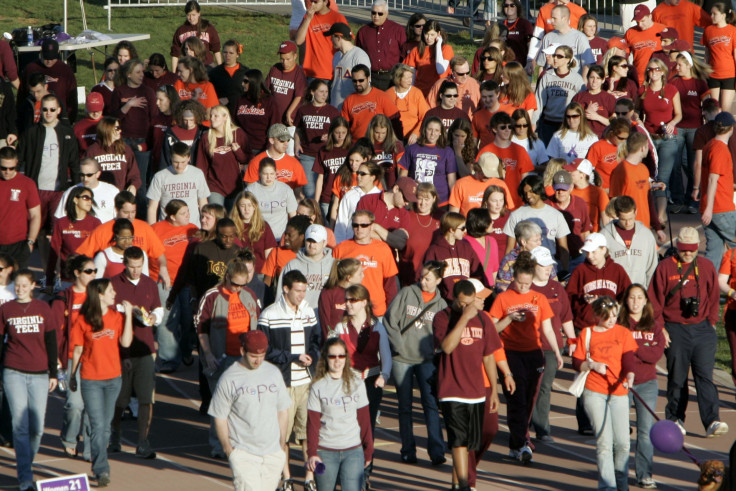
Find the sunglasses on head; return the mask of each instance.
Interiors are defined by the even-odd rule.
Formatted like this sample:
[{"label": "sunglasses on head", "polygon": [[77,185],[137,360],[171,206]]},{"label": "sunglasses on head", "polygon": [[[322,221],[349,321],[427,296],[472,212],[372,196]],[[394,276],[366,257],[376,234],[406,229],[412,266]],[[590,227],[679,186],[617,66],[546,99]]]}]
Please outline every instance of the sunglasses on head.
[{"label": "sunglasses on head", "polygon": [[352,225],[353,228],[367,228],[371,226],[373,224],[369,223],[357,223],[353,222]]},{"label": "sunglasses on head", "polygon": [[327,358],[331,360],[340,359],[346,359],[347,355],[345,354],[338,354],[340,355],[334,354],[329,354],[328,353]]}]

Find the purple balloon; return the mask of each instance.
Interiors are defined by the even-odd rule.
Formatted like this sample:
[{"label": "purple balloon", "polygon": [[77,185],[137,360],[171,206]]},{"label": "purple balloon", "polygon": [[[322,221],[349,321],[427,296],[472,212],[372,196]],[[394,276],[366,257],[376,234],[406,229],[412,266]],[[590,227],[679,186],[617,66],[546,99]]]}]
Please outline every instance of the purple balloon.
[{"label": "purple balloon", "polygon": [[684,442],[684,437],[679,427],[675,422],[668,420],[660,420],[653,425],[650,431],[650,438],[652,443],[656,449],[664,453],[674,453],[678,452],[682,449]]}]

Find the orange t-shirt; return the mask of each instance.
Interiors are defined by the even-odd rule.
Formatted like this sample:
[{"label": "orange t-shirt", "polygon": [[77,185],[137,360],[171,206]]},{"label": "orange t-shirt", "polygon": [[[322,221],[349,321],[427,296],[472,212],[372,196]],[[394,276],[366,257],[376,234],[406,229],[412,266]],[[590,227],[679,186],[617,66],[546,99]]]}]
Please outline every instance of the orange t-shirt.
[{"label": "orange t-shirt", "polygon": [[484,108],[479,108],[473,115],[471,123],[474,137],[479,141],[479,147],[482,148],[494,141],[495,135],[490,128],[490,121],[495,112],[492,112]]},{"label": "orange t-shirt", "polygon": [[617,157],[618,147],[605,139],[601,139],[592,145],[588,151],[586,159],[590,161],[594,168],[600,174],[602,182],[601,187],[604,189],[610,189],[610,177],[612,172],[618,164]]},{"label": "orange t-shirt", "polygon": [[[366,136],[367,129],[372,118],[378,114],[382,114],[391,119],[395,116],[398,116],[398,109],[391,99],[382,91],[374,87],[367,95],[363,95],[355,93],[348,96],[344,101],[341,114],[350,124],[351,135],[354,141]],[[396,135],[401,139],[404,135]]]},{"label": "orange t-shirt", "polygon": [[338,12],[331,10],[325,14],[315,14],[310,22],[306,33],[304,59],[302,66],[307,77],[328,80],[333,79],[333,69],[332,62],[335,51],[333,48],[331,37],[323,35],[336,23],[343,23],[348,24],[346,18]]},{"label": "orange t-shirt", "polygon": [[600,229],[600,217],[610,201],[605,191],[600,187],[592,185],[588,185],[587,187],[582,189],[574,187],[571,194],[579,197],[587,203],[591,222],[593,225],[593,232],[598,232]]},{"label": "orange t-shirt", "polygon": [[[293,189],[301,187],[307,184],[307,179],[302,165],[297,159],[284,153],[278,160],[274,159],[276,166],[277,180],[287,184]],[[243,180],[248,183],[253,183],[259,180],[259,174],[260,162],[265,158],[271,156],[265,151],[257,155],[250,161],[244,174]]]},{"label": "orange t-shirt", "polygon": [[528,112],[530,111],[534,111],[538,109],[536,98],[534,93],[530,92],[523,101],[521,105],[517,106],[511,104],[508,98],[506,97],[499,101],[500,105],[499,111],[506,112],[510,117],[516,109],[524,109]]},{"label": "orange t-shirt", "polygon": [[717,79],[721,79],[732,78],[736,76],[736,61],[734,58],[734,51],[736,48],[736,27],[732,25],[728,24],[722,28],[712,25],[705,29],[701,42],[709,50],[709,63],[713,70],[711,77]]},{"label": "orange t-shirt", "polygon": [[459,212],[466,216],[471,209],[482,207],[482,199],[485,191],[488,186],[495,185],[504,189],[507,203],[507,208],[510,210],[514,209],[514,202],[511,194],[505,182],[497,178],[491,178],[484,182],[480,181],[473,176],[467,176],[458,180],[452,190],[449,201],[450,206],[459,207]]},{"label": "orange t-shirt", "polygon": [[[723,255],[718,273],[729,276],[729,288],[736,288],[736,249],[728,249]],[[727,305],[727,310],[736,310],[736,300],[728,296]]]},{"label": "orange t-shirt", "polygon": [[387,309],[387,304],[384,287],[384,280],[398,275],[398,269],[392,251],[385,242],[373,239],[370,244],[361,245],[352,240],[342,241],[334,250],[333,255],[336,260],[349,257],[360,259],[364,269],[364,279],[362,284],[371,292],[371,300],[373,304],[373,313],[377,316],[383,316]]},{"label": "orange t-shirt", "polygon": [[422,291],[423,302],[426,304],[427,303],[433,299],[437,293],[436,291],[431,293]]},{"label": "orange t-shirt", "polygon": [[658,5],[652,12],[652,18],[656,22],[676,29],[679,39],[687,41],[692,47],[694,40],[694,27],[697,26],[704,28],[712,24],[711,18],[705,10],[699,6],[687,0],[680,0],[677,5],[669,5],[663,2]]},{"label": "orange t-shirt", "polygon": [[400,117],[402,124],[404,135],[408,137],[411,134],[419,135],[421,124],[426,113],[430,108],[424,96],[420,90],[415,87],[411,87],[409,93],[402,99],[397,96],[395,87],[391,87],[385,92],[397,107],[400,113]]},{"label": "orange t-shirt", "polygon": [[634,55],[633,61],[637,71],[640,85],[644,82],[646,71],[646,67],[653,53],[657,51],[661,50],[661,39],[657,34],[664,30],[666,26],[655,22],[651,28],[642,31],[638,26],[629,28],[626,32],[624,38]]},{"label": "orange t-shirt", "polygon": [[92,331],[92,327],[83,316],[78,316],[72,328],[70,335],[70,348],[83,345],[83,352],[80,360],[81,366],[81,378],[88,380],[106,380],[118,377],[122,375],[119,348],[119,340],[122,334],[124,326],[124,315],[110,308],[103,318],[103,329],[96,333]]},{"label": "orange t-shirt", "polygon": [[275,279],[274,284],[276,283],[281,271],[286,264],[293,259],[296,258],[296,253],[291,250],[284,247],[278,247],[273,250],[266,260],[262,268],[261,273]]},{"label": "orange t-shirt", "polygon": [[[546,4],[540,8],[535,27],[537,27],[544,30],[545,34],[554,30],[553,23],[551,17],[553,8],[558,4],[554,1]],[[566,5],[570,11],[570,27],[577,29],[580,17],[588,12],[584,8],[572,2],[564,4]]]},{"label": "orange t-shirt", "polygon": [[226,289],[222,289],[224,293],[229,295],[226,340],[226,349],[225,351],[228,356],[240,356],[240,350],[241,346],[240,335],[250,330],[250,315],[240,299],[238,294],[234,294]]},{"label": "orange t-shirt", "polygon": [[[610,368],[604,376],[592,370],[586,380],[585,388],[598,393],[616,395],[627,395],[627,389],[619,382],[618,377],[624,378],[626,374],[621,373],[622,369],[622,358],[625,353],[637,351],[638,347],[637,343],[634,339],[631,331],[624,327],[617,324],[603,332],[597,332],[591,329],[590,352],[590,358],[597,362],[604,363]],[[586,360],[585,346],[587,337],[584,330],[579,337],[578,344],[573,356],[579,360]]]},{"label": "orange t-shirt", "polygon": [[733,200],[734,192],[733,163],[729,149],[727,144],[713,138],[703,149],[702,158],[701,188],[703,193],[700,203],[700,212],[703,213],[707,206],[707,198],[709,175],[714,174],[719,176],[716,189],[713,207],[713,214],[735,211],[736,207]]},{"label": "orange t-shirt", "polygon": [[[427,97],[432,87],[437,80],[449,76],[451,72],[449,64],[446,71],[441,75],[437,73],[434,54],[436,46],[427,46],[424,51],[424,55],[420,56],[418,47],[413,48],[404,61],[405,64],[416,69],[415,78],[415,86],[422,91],[425,97]],[[449,62],[454,56],[454,51],[452,47],[443,40],[442,51],[444,60]]]},{"label": "orange t-shirt", "polygon": [[490,152],[496,155],[504,165],[505,169],[505,182],[511,194],[514,203],[519,204],[524,203],[518,193],[518,187],[524,174],[534,171],[534,166],[526,150],[518,144],[512,142],[508,148],[499,148],[495,143],[491,143],[482,148],[477,155],[476,162],[482,153],[486,152]]},{"label": "orange t-shirt", "polygon": [[[174,226],[169,221],[164,220],[154,224],[152,228],[163,244],[169,273],[173,285],[183,261],[187,247],[199,228],[195,224],[190,224],[183,226]],[[155,272],[155,276],[158,277],[159,264],[156,260],[149,262],[149,272]]]},{"label": "orange t-shirt", "polygon": [[541,349],[540,328],[543,321],[552,318],[554,314],[546,297],[538,292],[532,291],[522,294],[510,288],[497,296],[490,309],[489,313],[493,319],[501,319],[512,313],[522,311],[526,313],[525,321],[514,321],[501,332],[500,336],[506,349],[525,352]]},{"label": "orange t-shirt", "polygon": [[641,163],[636,165],[630,163],[624,160],[615,168],[611,175],[610,188],[609,196],[614,197],[626,195],[634,199],[637,209],[636,219],[642,222],[648,229],[650,226],[649,201],[649,194],[651,187],[649,181],[649,172],[645,164]]}]

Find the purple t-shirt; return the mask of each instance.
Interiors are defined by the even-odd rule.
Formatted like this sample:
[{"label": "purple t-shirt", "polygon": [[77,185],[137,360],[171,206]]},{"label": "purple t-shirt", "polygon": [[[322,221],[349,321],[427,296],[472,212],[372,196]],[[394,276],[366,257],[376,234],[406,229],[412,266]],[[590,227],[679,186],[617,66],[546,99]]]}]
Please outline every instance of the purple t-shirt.
[{"label": "purple t-shirt", "polygon": [[408,146],[399,163],[402,168],[408,170],[409,174],[417,183],[430,182],[435,186],[438,194],[438,203],[441,207],[449,201],[449,187],[447,178],[448,174],[457,174],[457,165],[454,152],[450,146],[443,148],[435,146],[422,146],[418,144],[413,144]]}]

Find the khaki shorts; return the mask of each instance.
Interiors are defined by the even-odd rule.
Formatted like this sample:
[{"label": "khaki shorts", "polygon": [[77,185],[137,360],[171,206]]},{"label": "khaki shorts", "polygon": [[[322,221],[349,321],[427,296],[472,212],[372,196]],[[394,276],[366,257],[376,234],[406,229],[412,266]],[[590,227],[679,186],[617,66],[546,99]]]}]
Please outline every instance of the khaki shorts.
[{"label": "khaki shorts", "polygon": [[[116,408],[123,408],[128,407],[133,390],[140,404],[154,404],[155,382],[155,355],[152,354],[141,357],[130,358],[133,368],[127,371],[123,365],[122,376],[122,386],[116,404]],[[121,360],[122,365],[125,360]]]},{"label": "khaki shorts", "polygon": [[293,430],[295,440],[298,441],[306,440],[307,436],[306,430],[307,424],[307,406],[310,384],[308,383],[299,386],[287,388],[292,404],[288,411],[287,441],[289,441]]}]

